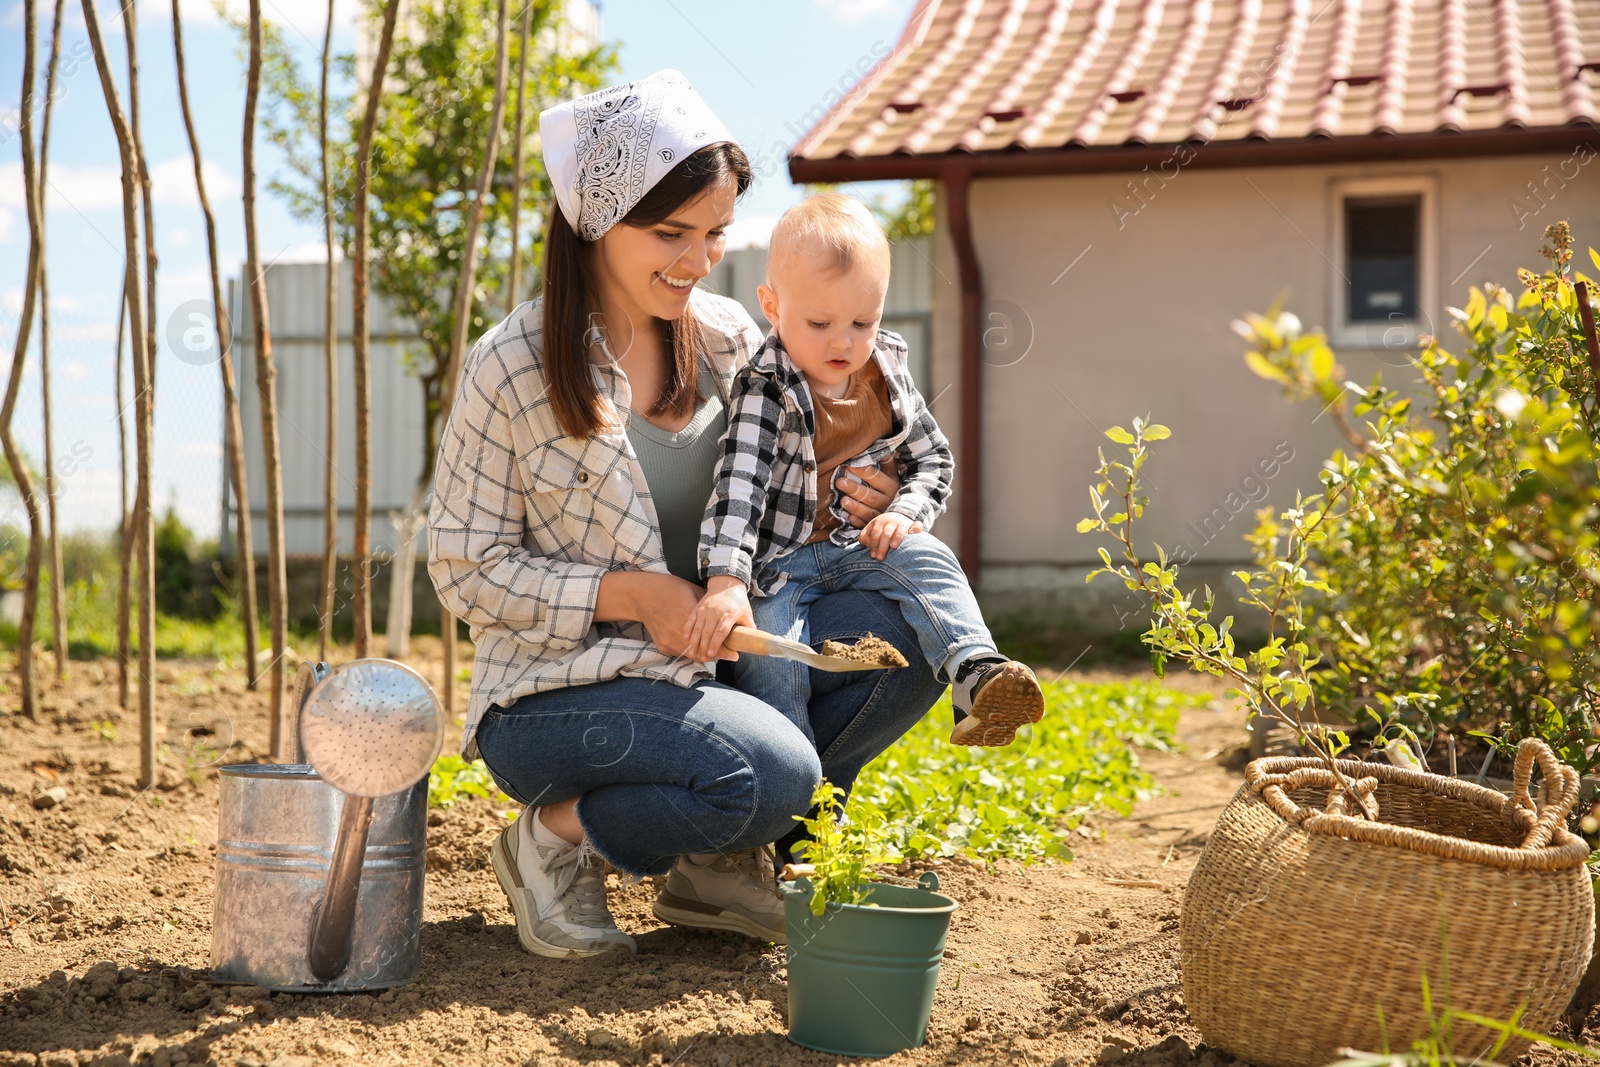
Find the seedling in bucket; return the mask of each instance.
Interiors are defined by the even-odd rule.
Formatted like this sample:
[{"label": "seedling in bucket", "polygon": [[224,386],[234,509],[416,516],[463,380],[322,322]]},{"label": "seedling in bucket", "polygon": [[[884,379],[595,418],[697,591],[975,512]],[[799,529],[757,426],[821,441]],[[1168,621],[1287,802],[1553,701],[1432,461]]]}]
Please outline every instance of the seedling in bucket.
[{"label": "seedling in bucket", "polygon": [[865,812],[858,822],[838,819],[843,790],[824,780],[813,797],[817,815],[802,820],[813,837],[806,850],[807,863],[788,866],[784,871],[789,997],[789,1039],[798,1045],[838,1054],[878,1057],[924,1044],[950,919],[959,904],[938,892],[938,877],[929,871],[917,881],[872,873],[872,865],[890,860],[881,823]]}]

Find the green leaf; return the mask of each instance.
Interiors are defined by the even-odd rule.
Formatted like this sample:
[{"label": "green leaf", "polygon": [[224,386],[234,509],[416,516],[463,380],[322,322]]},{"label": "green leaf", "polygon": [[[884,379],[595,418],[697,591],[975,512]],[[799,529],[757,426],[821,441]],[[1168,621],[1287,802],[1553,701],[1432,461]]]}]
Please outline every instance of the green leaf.
[{"label": "green leaf", "polygon": [[1101,525],[1100,520],[1093,518],[1084,518],[1078,522],[1076,528],[1077,532],[1082,533],[1091,532],[1098,529]]},{"label": "green leaf", "polygon": [[1167,426],[1160,424],[1151,424],[1145,428],[1143,436],[1146,441],[1162,440],[1170,438],[1171,432]]},{"label": "green leaf", "polygon": [[1119,426],[1115,426],[1105,432],[1105,436],[1112,441],[1116,443],[1127,445],[1133,444],[1135,439],[1128,431]]},{"label": "green leaf", "polygon": [[1285,372],[1270,362],[1257,351],[1247,351],[1244,356],[1247,366],[1260,377],[1287,385],[1292,383]]}]

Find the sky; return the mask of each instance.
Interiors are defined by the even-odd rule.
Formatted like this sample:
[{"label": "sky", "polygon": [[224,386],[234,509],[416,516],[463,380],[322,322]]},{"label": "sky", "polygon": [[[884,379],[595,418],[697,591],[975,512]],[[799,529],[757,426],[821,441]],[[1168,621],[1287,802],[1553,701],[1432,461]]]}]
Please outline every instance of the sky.
[{"label": "sky", "polygon": [[[846,89],[896,42],[914,0],[603,0],[602,35],[618,47],[621,81],[672,66],[684,72],[745,147],[757,170],[757,183],[741,204],[732,239],[761,242],[775,217],[801,193],[789,183],[783,155],[823,112],[830,90]],[[120,508],[114,363],[123,245],[118,154],[77,0],[65,6],[61,67],[51,129],[45,223],[50,294],[53,427],[62,529],[111,529]],[[146,2],[137,7],[142,132],[152,181],[157,243],[158,351],[154,482],[158,509],[172,507],[203,538],[218,534],[222,467],[221,386],[214,361],[177,356],[190,313],[211,303],[205,233],[177,98],[169,5]],[[233,30],[219,19],[210,0],[180,0],[189,87],[225,277],[238,277],[244,256],[241,149],[244,67]],[[9,368],[17,337],[28,243],[17,118],[21,98],[23,3],[0,0],[0,360]],[[296,220],[265,187],[284,162],[263,136],[257,144],[257,225],[266,262],[319,262],[324,258],[320,224]],[[325,1],[262,0],[264,17],[283,26],[307,71],[316,70],[326,15]],[[38,467],[43,447],[37,314],[12,430]],[[126,109],[125,30],[114,5],[101,0],[98,9]],[[355,2],[335,0],[334,53],[353,50]],[[53,5],[39,0],[39,102]]]}]

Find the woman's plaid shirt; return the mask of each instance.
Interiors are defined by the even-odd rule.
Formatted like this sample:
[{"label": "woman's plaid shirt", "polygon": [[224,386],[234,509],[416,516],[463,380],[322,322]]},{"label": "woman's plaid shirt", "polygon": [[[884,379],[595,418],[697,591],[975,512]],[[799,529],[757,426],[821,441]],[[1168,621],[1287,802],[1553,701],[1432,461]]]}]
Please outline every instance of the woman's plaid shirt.
[{"label": "woman's plaid shirt", "polygon": [[[565,436],[555,418],[542,369],[542,308],[537,301],[521,305],[477,342],[463,367],[461,385],[440,442],[429,521],[429,573],[444,606],[468,624],[477,649],[462,753],[476,758],[475,730],[485,711],[528,694],[627,676],[652,678],[683,686],[710,675],[703,664],[665,656],[651,642],[642,624],[594,622],[593,614],[602,574],[622,568],[667,572],[655,506],[619,414],[630,409],[629,382],[614,366],[595,365],[596,384],[612,406],[613,428],[584,441]],[[734,301],[696,289],[690,304],[701,324],[705,352],[724,403],[729,403],[734,372],[760,344],[760,333],[746,311]]]},{"label": "woman's plaid shirt", "polygon": [[[726,574],[744,581],[757,596],[772,595],[787,578],[769,563],[805,543],[813,529],[818,492],[813,404],[806,379],[793,364],[774,331],[734,377],[728,427],[713,497],[701,530],[700,567],[702,578]],[[907,343],[895,333],[879,329],[872,352],[886,379],[891,407],[891,433],[839,468],[848,478],[859,481],[845,466],[878,466],[891,456],[896,459],[903,484],[887,510],[903,514],[927,527],[946,509],[954,466],[949,446],[908,372]],[[841,522],[828,538],[840,547],[857,541],[860,532],[842,509],[839,489],[829,486],[828,505]]]}]

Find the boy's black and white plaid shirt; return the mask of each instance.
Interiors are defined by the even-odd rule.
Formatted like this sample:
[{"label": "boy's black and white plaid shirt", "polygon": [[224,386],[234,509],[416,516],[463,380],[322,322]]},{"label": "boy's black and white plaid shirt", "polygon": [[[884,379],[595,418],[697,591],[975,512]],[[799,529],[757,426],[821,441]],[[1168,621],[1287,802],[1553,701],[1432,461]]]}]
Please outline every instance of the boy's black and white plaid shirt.
[{"label": "boy's black and white plaid shirt", "polygon": [[[728,574],[745,582],[756,596],[772,595],[787,581],[770,562],[804,544],[813,531],[818,494],[813,402],[807,380],[794,365],[774,331],[734,377],[728,427],[713,494],[700,535],[701,578]],[[887,510],[903,514],[929,529],[947,505],[954,470],[950,447],[909,374],[906,342],[895,333],[879,329],[872,352],[886,379],[891,408],[891,433],[838,468],[847,478],[858,480],[846,467],[878,466],[891,455],[896,458],[903,484]],[[840,547],[857,541],[860,533],[842,509],[840,491],[829,485],[828,506],[841,521],[829,539]]]}]

